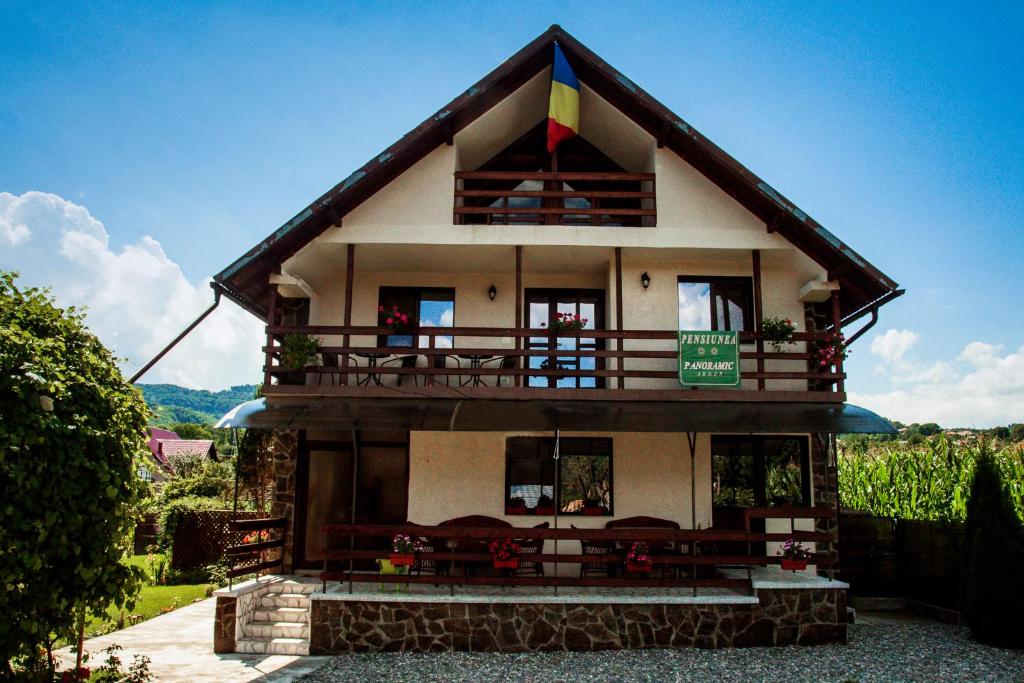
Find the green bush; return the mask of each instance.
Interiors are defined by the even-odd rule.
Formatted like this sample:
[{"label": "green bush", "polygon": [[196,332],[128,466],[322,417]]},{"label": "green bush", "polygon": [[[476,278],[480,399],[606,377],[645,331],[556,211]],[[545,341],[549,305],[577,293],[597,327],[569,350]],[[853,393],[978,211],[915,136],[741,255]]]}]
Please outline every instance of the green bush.
[{"label": "green bush", "polygon": [[160,534],[158,542],[159,547],[166,552],[170,552],[173,540],[174,532],[183,516],[191,511],[218,510],[224,509],[223,503],[217,498],[193,496],[179,498],[169,501],[162,506],[159,519]]},{"label": "green bush", "polygon": [[[149,413],[140,393],[123,377],[113,356],[88,329],[80,311],[58,308],[46,290],[17,288],[15,275],[0,272],[0,599],[0,678],[14,677],[16,667],[38,672],[57,637],[70,635],[87,613],[127,607],[142,584],[143,570],[121,563],[128,550],[142,492],[137,471],[146,448],[145,426]],[[19,672],[20,679],[33,678],[31,673]]]},{"label": "green bush", "polygon": [[984,446],[976,461],[967,509],[961,559],[960,602],[962,617],[977,639],[988,644],[1004,647],[1024,647],[1024,632],[1019,623],[1024,610],[1024,531],[994,458]]},{"label": "green bush", "polygon": [[221,509],[231,501],[234,480],[232,464],[223,462],[215,462],[208,459],[194,456],[177,457],[172,463],[175,473],[164,485],[159,497],[159,506],[164,507],[172,501],[181,498],[217,498]]}]

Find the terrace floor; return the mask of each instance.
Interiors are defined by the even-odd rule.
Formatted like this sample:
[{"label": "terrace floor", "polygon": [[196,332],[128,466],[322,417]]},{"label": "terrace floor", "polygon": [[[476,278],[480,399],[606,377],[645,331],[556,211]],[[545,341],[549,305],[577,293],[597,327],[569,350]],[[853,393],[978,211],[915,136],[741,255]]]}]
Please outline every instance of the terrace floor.
[{"label": "terrace floor", "polygon": [[[700,588],[695,591],[691,588],[633,587],[600,588],[594,587],[545,587],[519,586],[455,586],[453,595],[449,586],[425,584],[391,584],[353,583],[351,594],[347,583],[328,582],[326,594],[318,590],[310,596],[314,599],[361,601],[392,601],[398,598],[406,602],[464,603],[469,602],[519,603],[638,604],[658,603],[665,604],[751,604],[759,601],[752,593],[729,588]],[[754,591],[778,589],[847,589],[849,584],[820,577],[808,572],[789,572],[770,566],[754,568],[751,573]],[[746,570],[723,569],[719,571],[727,578],[746,579]],[[299,580],[316,581],[310,577],[303,577]]]}]

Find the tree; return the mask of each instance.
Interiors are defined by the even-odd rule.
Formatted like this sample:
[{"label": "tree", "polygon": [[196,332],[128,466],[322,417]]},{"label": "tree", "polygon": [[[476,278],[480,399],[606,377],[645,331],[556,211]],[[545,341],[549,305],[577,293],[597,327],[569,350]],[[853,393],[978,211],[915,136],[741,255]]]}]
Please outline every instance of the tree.
[{"label": "tree", "polygon": [[1024,538],[1024,530],[992,454],[985,443],[976,462],[967,509],[961,558],[961,614],[977,640],[993,645],[1007,647],[1024,647],[1024,631],[1020,627],[1019,620],[1024,607]]},{"label": "tree", "polygon": [[1024,424],[1020,423],[1016,423],[1010,426],[1010,431],[1011,439],[1015,442],[1019,442],[1024,441]]},{"label": "tree", "polygon": [[149,414],[141,395],[122,376],[111,354],[87,328],[78,310],[57,308],[47,290],[18,288],[15,274],[0,272],[0,436],[0,605],[0,677],[11,676],[14,665],[38,666],[40,649],[50,652],[57,635],[69,636],[87,611],[98,612],[112,605],[127,607],[141,584],[142,570],[119,563],[127,551],[142,490],[136,470],[146,446],[145,424]]},{"label": "tree", "polygon": [[206,424],[186,423],[175,423],[168,426],[168,429],[178,434],[182,439],[193,440],[214,440],[214,434],[212,428]]}]

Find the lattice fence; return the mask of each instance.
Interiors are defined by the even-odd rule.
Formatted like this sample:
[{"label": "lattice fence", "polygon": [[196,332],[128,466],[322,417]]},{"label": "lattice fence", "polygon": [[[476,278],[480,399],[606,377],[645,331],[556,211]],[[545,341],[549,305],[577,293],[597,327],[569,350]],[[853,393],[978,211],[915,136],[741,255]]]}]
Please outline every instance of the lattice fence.
[{"label": "lattice fence", "polygon": [[225,548],[240,543],[243,534],[239,532],[232,532],[229,526],[231,521],[260,518],[260,514],[256,512],[233,512],[229,510],[217,510],[215,511],[194,511],[183,514],[175,529],[172,541],[172,568],[176,570],[198,569],[219,562],[223,557]]}]

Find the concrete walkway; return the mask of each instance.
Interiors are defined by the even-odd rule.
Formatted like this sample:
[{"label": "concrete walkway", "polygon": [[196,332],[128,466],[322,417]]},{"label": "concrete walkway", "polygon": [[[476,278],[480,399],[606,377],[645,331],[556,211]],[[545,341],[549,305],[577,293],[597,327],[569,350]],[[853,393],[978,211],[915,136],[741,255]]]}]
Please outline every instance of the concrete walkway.
[{"label": "concrete walkway", "polygon": [[[85,641],[85,650],[91,654],[92,664],[97,666],[105,660],[104,649],[116,643],[124,648],[120,656],[126,666],[131,663],[134,654],[145,655],[151,659],[150,668],[157,681],[214,681],[237,682],[260,680],[282,683],[320,667],[331,658],[325,657],[305,657],[269,655],[214,654],[213,649],[213,631],[215,599],[211,598],[151,619],[134,626]],[[75,654],[69,647],[56,652],[68,667],[73,666]]]}]

